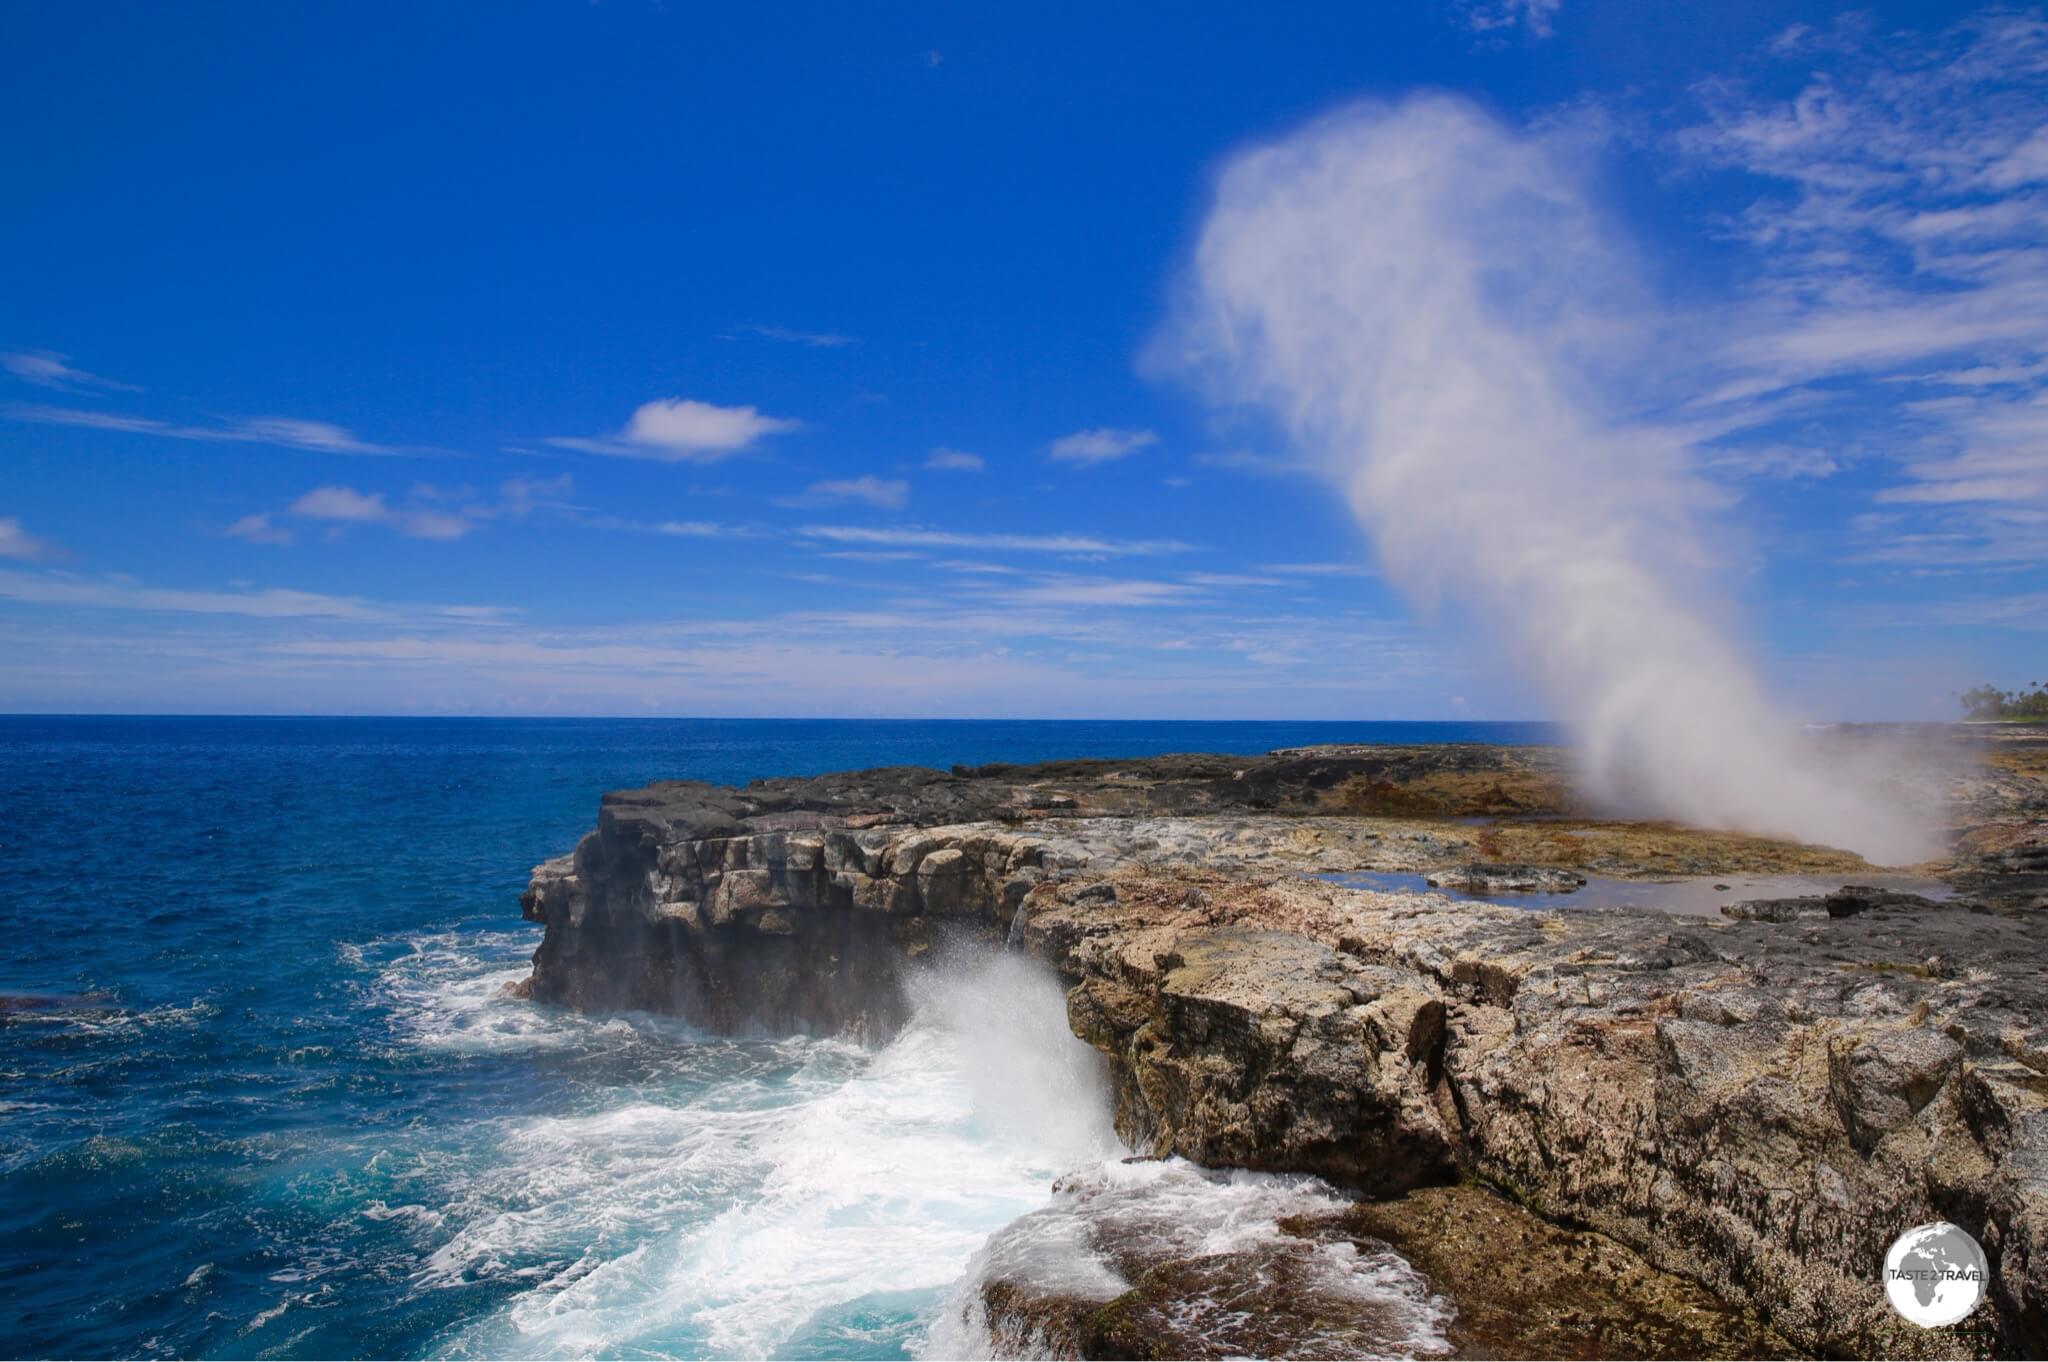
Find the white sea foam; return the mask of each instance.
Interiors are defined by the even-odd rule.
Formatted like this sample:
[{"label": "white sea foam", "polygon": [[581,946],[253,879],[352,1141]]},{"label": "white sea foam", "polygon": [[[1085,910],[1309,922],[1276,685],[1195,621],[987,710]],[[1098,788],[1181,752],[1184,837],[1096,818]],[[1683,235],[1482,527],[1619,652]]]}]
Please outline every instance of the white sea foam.
[{"label": "white sea foam", "polygon": [[[915,1020],[894,1042],[870,1056],[837,1041],[786,1041],[784,1058],[805,1060],[771,1079],[729,1081],[581,1115],[522,1121],[501,1131],[491,1160],[445,1213],[450,1226],[429,1255],[421,1286],[516,1273],[534,1282],[497,1314],[447,1341],[450,1352],[558,1356],[640,1351],[765,1356],[822,1313],[866,1298],[933,1299],[956,1278],[990,1231],[1043,1204],[1056,1175],[1118,1154],[1097,1056],[1067,1031],[1060,988],[1037,967],[1013,957],[918,982]],[[489,998],[469,981],[417,1014],[469,1033],[459,1018]],[[573,1027],[584,1023],[528,1008]]]},{"label": "white sea foam", "polygon": [[[1347,1204],[1330,1186],[1312,1177],[1204,1170],[1180,1160],[1104,1163],[1066,1177],[1052,1203],[992,1235],[932,1324],[924,1351],[935,1358],[1045,1355],[1048,1341],[1017,1320],[990,1321],[981,1298],[982,1283],[998,1279],[1041,1297],[1108,1302],[1131,1288],[1116,1264],[1190,1263],[1185,1290],[1173,1303],[1167,1320],[1174,1330],[1225,1356],[1279,1347],[1286,1356],[1436,1356],[1448,1351],[1449,1306],[1410,1265],[1389,1251],[1362,1251],[1349,1241],[1314,1242],[1282,1228],[1282,1220],[1336,1213]],[[1283,1267],[1289,1312],[1283,1321],[1269,1309],[1274,1267]]]},{"label": "white sea foam", "polygon": [[[1091,1215],[1115,1207],[1120,1233],[1170,1236],[1174,1253],[1219,1253],[1277,1243],[1279,1217],[1335,1207],[1334,1194],[1314,1180],[1205,1173],[1180,1163],[1124,1165],[1099,1057],[1069,1032],[1060,986],[1036,964],[1008,955],[915,980],[913,1023],[879,1052],[834,1040],[719,1042],[650,1018],[586,1018],[506,998],[498,961],[439,938],[393,957],[380,987],[408,1044],[498,1054],[520,1045],[549,1065],[601,1057],[628,1075],[624,1082],[591,1082],[586,1111],[481,1123],[453,1150],[424,1153],[403,1173],[369,1162],[405,1190],[362,1210],[417,1246],[417,1291],[493,1281],[510,1293],[495,1310],[438,1340],[437,1351],[460,1356],[766,1356],[803,1339],[925,1349],[935,1355],[986,1351],[994,1344],[973,1309],[974,1283],[994,1262],[1105,1300],[1124,1285],[1090,1237]],[[1414,1273],[1392,1256],[1364,1258],[1340,1243],[1295,1262],[1331,1293],[1363,1292],[1386,1308],[1406,1352],[1430,1352],[1440,1319]],[[1198,1294],[1184,1308],[1214,1313],[1181,1326],[1228,1336],[1227,1308]],[[423,1202],[422,1185],[442,1187],[443,1204]],[[1082,1188],[1093,1204],[1088,1215],[1074,1209]]]}]

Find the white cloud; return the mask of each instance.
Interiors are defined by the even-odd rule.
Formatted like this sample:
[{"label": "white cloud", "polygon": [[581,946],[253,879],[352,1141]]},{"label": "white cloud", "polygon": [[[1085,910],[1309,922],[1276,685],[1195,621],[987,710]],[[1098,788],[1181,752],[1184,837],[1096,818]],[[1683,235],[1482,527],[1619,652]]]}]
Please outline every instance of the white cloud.
[{"label": "white cloud", "polygon": [[878,528],[814,525],[803,527],[801,534],[840,543],[871,544],[923,548],[952,548],[988,551],[1009,551],[1074,555],[1145,556],[1186,551],[1191,546],[1176,540],[1116,540],[1081,534],[1041,535],[930,530],[919,528]]},{"label": "white cloud", "polygon": [[28,561],[42,561],[62,556],[60,550],[53,544],[30,534],[16,517],[0,517],[0,558]]},{"label": "white cloud", "polygon": [[235,439],[336,453],[363,454],[379,454],[395,452],[362,440],[345,428],[326,422],[284,417],[260,417],[236,421],[231,427]]},{"label": "white cloud", "polygon": [[1477,34],[1491,34],[1518,26],[1524,27],[1533,38],[1548,38],[1552,33],[1555,16],[1562,7],[1562,0],[1468,0],[1459,7],[1467,26]]},{"label": "white cloud", "polygon": [[980,473],[985,470],[985,461],[980,455],[943,446],[934,449],[925,461],[924,466],[931,470]]},{"label": "white cloud", "polygon": [[771,325],[746,324],[735,329],[765,339],[811,348],[832,349],[849,347],[857,343],[858,338],[843,334],[811,331]]},{"label": "white cloud", "polygon": [[1103,427],[1075,432],[1055,440],[1049,448],[1049,457],[1056,461],[1090,465],[1124,458],[1158,442],[1158,436],[1152,430],[1129,430]]},{"label": "white cloud", "polygon": [[[0,610],[0,708],[308,712],[865,714],[1246,717],[1326,717],[1352,710],[1365,693],[1425,711],[1446,688],[1441,661],[1418,651],[1404,627],[1341,609],[1240,618],[1219,609],[1217,593],[1186,587],[1187,609],[1163,598],[1185,583],[1120,585],[1111,579],[1009,571],[1007,583],[978,586],[938,573],[905,584],[847,578],[838,601],[806,590],[811,609],[595,624],[520,624],[484,607],[409,607],[340,598],[263,597],[248,589],[163,596],[127,580],[94,581],[94,603],[133,611],[139,618],[101,623],[83,609],[39,619],[22,610]],[[1004,599],[1005,585],[1041,588],[1033,599]]]},{"label": "white cloud", "polygon": [[1006,576],[1019,574],[1022,570],[1013,566],[973,560],[942,560],[932,565],[946,571],[975,575],[997,575]]},{"label": "white cloud", "polygon": [[[1807,68],[1791,96],[1757,94],[1749,83],[1724,81],[1701,87],[1707,120],[1681,134],[1677,145],[1693,162],[1754,175],[1762,192],[1734,225],[1760,265],[1751,300],[1727,346],[1731,379],[1719,418],[1732,429],[1770,421],[1769,403],[1791,392],[1840,430],[1868,427],[1899,464],[1906,481],[1880,494],[1887,503],[1928,508],[1900,537],[1928,561],[2023,561],[2048,557],[2048,529],[2027,523],[2048,511],[2048,150],[2048,23],[2036,15],[1995,12],[1967,20],[1944,34],[1892,34],[1849,19],[1828,30],[1794,28],[1773,45],[1772,56]],[[1773,466],[1784,446],[1766,436],[1752,455],[1737,447],[1713,454],[1763,460],[1754,472],[1826,472],[1832,451],[1794,454],[1799,463]]]},{"label": "white cloud", "polygon": [[1208,587],[1280,587],[1288,584],[1273,577],[1242,573],[1195,572],[1187,574],[1183,580],[1193,585]]},{"label": "white cloud", "polygon": [[850,501],[863,503],[881,509],[900,509],[908,503],[909,484],[902,480],[883,480],[868,474],[856,478],[821,481],[811,484],[802,498],[793,499],[791,503],[811,505]]},{"label": "white cloud", "polygon": [[428,619],[445,622],[491,623],[517,613],[500,607],[456,605],[403,605],[280,588],[253,588],[219,591],[152,587],[124,577],[87,578],[68,574],[0,571],[0,598],[34,604],[102,608],[133,611],[245,616],[259,618],[319,618],[348,621],[392,623]]},{"label": "white cloud", "polygon": [[522,518],[539,509],[566,510],[565,501],[574,488],[570,474],[562,474],[553,478],[515,477],[500,483],[498,503],[485,509],[472,507],[468,513],[489,518]]},{"label": "white cloud", "polygon": [[279,417],[240,418],[213,425],[180,424],[149,418],[67,408],[32,405],[8,407],[7,414],[16,420],[186,440],[262,444],[354,455],[394,455],[405,451],[363,440],[345,428],[325,422]]},{"label": "white cloud", "polygon": [[1071,580],[1063,579],[993,592],[992,598],[1010,604],[1025,606],[1067,606],[1096,608],[1147,607],[1182,604],[1199,593],[1192,587],[1179,583],[1139,580]]},{"label": "white cloud", "polygon": [[262,512],[247,515],[229,525],[226,531],[228,535],[256,543],[282,546],[292,544],[294,537],[292,531],[288,528],[275,524],[270,513]]},{"label": "white cloud", "polygon": [[657,533],[674,537],[695,538],[705,538],[722,537],[730,532],[726,527],[714,522],[702,521],[672,521],[659,522],[654,528]]},{"label": "white cloud", "polygon": [[1318,577],[1322,576],[1375,577],[1379,575],[1377,570],[1367,565],[1347,562],[1307,562],[1299,563],[1257,564],[1256,571],[1267,574]]},{"label": "white cloud", "polygon": [[346,523],[384,523],[392,515],[381,494],[367,494],[345,486],[326,486],[309,491],[294,501],[288,509],[289,514],[303,518]]},{"label": "white cloud", "polygon": [[467,535],[475,526],[475,520],[464,515],[424,509],[410,509],[397,512],[392,524],[400,533],[413,538],[438,541],[451,541]]},{"label": "white cloud", "polygon": [[676,462],[712,462],[740,452],[767,436],[798,429],[799,421],[768,416],[752,405],[725,407],[691,399],[671,398],[648,402],[636,409],[625,428],[615,436],[598,438],[556,437],[546,443],[585,452]]},{"label": "white cloud", "polygon": [[[550,479],[516,477],[501,483],[496,501],[481,500],[469,489],[449,493],[425,484],[414,488],[407,501],[394,505],[380,492],[367,492],[341,485],[321,486],[302,495],[289,505],[283,514],[336,526],[379,525],[411,538],[438,541],[458,540],[488,521],[522,519],[541,509],[571,510],[563,501],[572,488],[569,476]],[[269,513],[246,516],[227,532],[265,543],[289,543],[290,531],[275,525]]]},{"label": "white cloud", "polygon": [[18,379],[35,385],[62,390],[92,389],[128,392],[143,391],[134,385],[110,379],[72,367],[68,362],[68,356],[48,351],[0,352],[0,367]]}]

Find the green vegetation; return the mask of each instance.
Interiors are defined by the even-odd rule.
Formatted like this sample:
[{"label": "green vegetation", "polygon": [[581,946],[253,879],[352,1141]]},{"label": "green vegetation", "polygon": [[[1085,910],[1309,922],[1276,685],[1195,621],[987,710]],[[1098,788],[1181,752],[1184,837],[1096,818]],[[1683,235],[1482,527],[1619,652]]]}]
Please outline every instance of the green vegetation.
[{"label": "green vegetation", "polygon": [[2017,721],[2048,722],[2048,684],[2036,681],[2029,690],[2004,692],[1985,684],[1958,696],[1967,718],[1980,721]]}]

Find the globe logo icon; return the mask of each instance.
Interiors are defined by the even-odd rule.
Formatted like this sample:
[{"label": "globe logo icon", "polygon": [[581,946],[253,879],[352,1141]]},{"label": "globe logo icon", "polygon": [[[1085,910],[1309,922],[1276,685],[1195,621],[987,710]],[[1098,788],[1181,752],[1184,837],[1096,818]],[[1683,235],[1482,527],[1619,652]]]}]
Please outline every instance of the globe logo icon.
[{"label": "globe logo icon", "polygon": [[1899,1236],[1888,1249],[1884,1265],[1884,1288],[1894,1309],[1906,1320],[1928,1329],[1949,1325],[1964,1319],[1982,1300],[1988,1279],[1987,1260],[1981,1245],[1963,1228],[1945,1221],[1918,1226]]}]

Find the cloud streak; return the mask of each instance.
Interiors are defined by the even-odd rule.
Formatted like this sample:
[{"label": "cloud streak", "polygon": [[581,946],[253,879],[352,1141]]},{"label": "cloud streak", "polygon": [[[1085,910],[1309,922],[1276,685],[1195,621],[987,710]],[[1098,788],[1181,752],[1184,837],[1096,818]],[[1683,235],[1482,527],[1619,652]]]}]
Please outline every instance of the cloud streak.
[{"label": "cloud streak", "polygon": [[[1847,19],[1828,29],[1792,28],[1779,38],[1758,80],[1708,82],[1699,92],[1707,117],[1679,134],[1676,145],[1687,163],[1750,175],[1759,192],[1730,229],[1756,252],[1749,306],[1726,352],[1732,401],[1723,420],[1767,425],[1771,403],[1791,397],[1841,431],[1869,430],[1873,444],[1894,456],[1903,479],[1879,500],[1917,509],[1916,538],[1928,562],[2019,562],[2048,558],[2048,194],[2048,25],[2037,15],[1992,12],[1938,34],[1874,35],[1864,20]],[[1789,95],[1758,92],[1758,86],[1782,85],[1787,64],[1805,68]]]},{"label": "cloud streak", "polygon": [[1150,430],[1131,430],[1102,427],[1075,432],[1057,439],[1049,446],[1048,455],[1053,461],[1088,466],[1123,459],[1158,443],[1158,435]]},{"label": "cloud streak", "polygon": [[849,347],[858,343],[858,338],[845,334],[811,331],[772,325],[745,324],[735,328],[739,332],[773,341],[817,349],[837,349]]},{"label": "cloud streak", "polygon": [[931,470],[956,472],[979,473],[985,470],[986,464],[982,457],[973,453],[942,446],[934,449],[925,461],[924,467]]},{"label": "cloud streak", "polygon": [[941,549],[956,549],[1092,556],[1147,556],[1185,552],[1192,546],[1177,540],[1120,540],[1084,534],[1027,534],[933,530],[919,527],[879,528],[848,526],[812,525],[801,528],[802,535],[835,543]]},{"label": "cloud streak", "polygon": [[784,499],[780,504],[796,507],[829,505],[835,503],[858,502],[880,509],[901,509],[909,503],[909,482],[899,479],[881,479],[871,475],[863,475],[855,478],[822,480],[811,484],[801,496]]},{"label": "cloud streak", "polygon": [[148,612],[239,616],[266,619],[316,619],[385,624],[427,620],[476,624],[498,622],[518,612],[494,606],[397,604],[274,587],[220,591],[154,587],[126,578],[0,570],[0,599],[28,604]]},{"label": "cloud streak", "polygon": [[1542,39],[1552,36],[1556,14],[1562,9],[1562,0],[1465,0],[1458,9],[1471,32],[1482,35],[1497,35],[1520,26],[1533,38]]},{"label": "cloud streak", "polygon": [[407,451],[361,439],[348,429],[331,423],[287,417],[240,418],[212,425],[189,424],[90,410],[39,405],[18,405],[6,408],[7,416],[20,421],[183,440],[260,444],[348,455],[398,455]]},{"label": "cloud streak", "polygon": [[140,392],[140,387],[91,373],[71,366],[66,355],[48,351],[0,352],[0,367],[19,380],[39,386],[66,391],[101,391]]},{"label": "cloud streak", "polygon": [[460,539],[487,522],[523,519],[539,510],[571,511],[565,500],[573,484],[567,474],[552,479],[514,478],[501,483],[495,500],[485,499],[466,489],[450,492],[424,485],[415,487],[403,501],[394,504],[383,492],[367,492],[344,485],[325,485],[303,493],[281,512],[260,512],[244,516],[227,527],[228,535],[261,544],[288,545],[295,539],[290,527],[280,522],[280,517],[326,525],[333,534],[358,526],[379,526],[411,538],[443,542]]},{"label": "cloud streak", "polygon": [[29,533],[17,517],[0,517],[0,558],[32,562],[49,560],[63,556],[57,546]]}]

